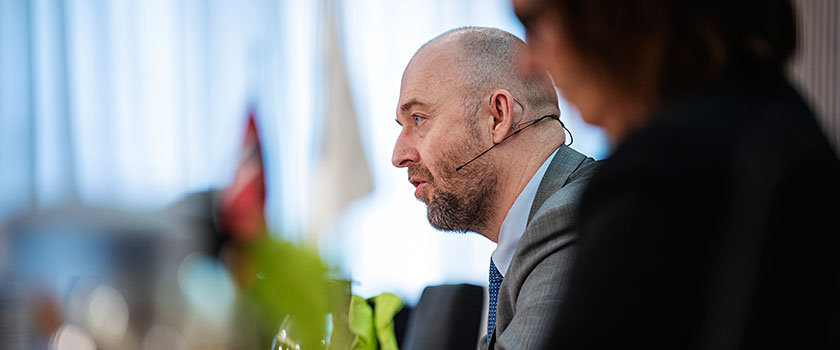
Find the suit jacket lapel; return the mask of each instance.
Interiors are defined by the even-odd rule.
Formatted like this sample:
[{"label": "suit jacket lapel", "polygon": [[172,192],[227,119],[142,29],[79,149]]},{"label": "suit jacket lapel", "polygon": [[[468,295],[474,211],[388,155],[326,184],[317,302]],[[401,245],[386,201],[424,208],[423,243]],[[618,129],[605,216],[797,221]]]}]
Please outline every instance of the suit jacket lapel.
[{"label": "suit jacket lapel", "polygon": [[547,169],[539,186],[529,213],[528,224],[536,212],[543,204],[545,200],[566,184],[570,176],[584,161],[588,157],[565,145],[561,145],[552,161]]}]

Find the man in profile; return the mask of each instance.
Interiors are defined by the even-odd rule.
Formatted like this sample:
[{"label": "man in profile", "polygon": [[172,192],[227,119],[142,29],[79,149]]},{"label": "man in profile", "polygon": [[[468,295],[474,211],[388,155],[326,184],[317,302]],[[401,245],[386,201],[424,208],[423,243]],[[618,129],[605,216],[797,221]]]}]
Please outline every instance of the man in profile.
[{"label": "man in profile", "polygon": [[430,225],[443,231],[476,232],[498,244],[490,260],[490,294],[487,337],[481,339],[480,348],[532,348],[542,346],[551,328],[551,319],[562,309],[567,275],[576,250],[576,230],[575,213],[579,198],[596,165],[594,160],[566,146],[556,93],[547,72],[520,69],[518,60],[525,44],[510,33],[488,28],[463,28],[446,32],[421,47],[409,63],[402,78],[396,121],[402,128],[393,151],[393,166],[407,168],[409,180],[415,188],[415,197],[427,204]]}]

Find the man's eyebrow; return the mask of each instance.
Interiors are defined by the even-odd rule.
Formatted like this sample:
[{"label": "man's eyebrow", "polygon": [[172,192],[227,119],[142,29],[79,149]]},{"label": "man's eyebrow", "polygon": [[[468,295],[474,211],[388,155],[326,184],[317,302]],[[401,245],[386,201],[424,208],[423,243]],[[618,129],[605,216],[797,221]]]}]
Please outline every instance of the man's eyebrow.
[{"label": "man's eyebrow", "polygon": [[401,112],[405,112],[411,109],[412,107],[417,106],[424,106],[427,104],[416,99],[411,99],[405,103],[400,106],[400,110]]}]

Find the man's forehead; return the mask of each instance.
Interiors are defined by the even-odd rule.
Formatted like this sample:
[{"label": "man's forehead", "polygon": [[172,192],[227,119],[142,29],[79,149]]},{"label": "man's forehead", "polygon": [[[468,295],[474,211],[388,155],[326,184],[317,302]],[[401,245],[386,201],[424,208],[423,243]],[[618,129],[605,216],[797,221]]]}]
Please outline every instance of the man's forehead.
[{"label": "man's forehead", "polygon": [[441,103],[445,103],[446,96],[441,94],[439,90],[431,87],[430,85],[418,86],[417,87],[411,86],[401,89],[398,103],[396,111],[397,115],[410,113],[414,110],[421,109],[432,110],[437,108]]},{"label": "man's forehead", "polygon": [[398,112],[404,110],[403,106],[411,103],[411,105],[429,104],[440,98],[453,97],[452,91],[456,90],[461,79],[453,63],[453,59],[444,52],[438,52],[420,51],[411,61],[406,68],[401,82],[400,97]]},{"label": "man's forehead", "polygon": [[457,54],[457,50],[449,45],[444,46],[436,45],[432,46],[430,45],[418,51],[406,67],[404,78],[423,79],[432,79],[450,76],[455,72],[455,64],[463,59]]}]

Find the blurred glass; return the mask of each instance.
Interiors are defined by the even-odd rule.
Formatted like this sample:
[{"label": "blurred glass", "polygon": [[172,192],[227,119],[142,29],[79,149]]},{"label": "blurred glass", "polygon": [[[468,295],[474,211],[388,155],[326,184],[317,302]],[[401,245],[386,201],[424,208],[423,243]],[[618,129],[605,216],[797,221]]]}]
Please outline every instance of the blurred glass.
[{"label": "blurred glass", "polygon": [[[272,340],[271,350],[301,350],[299,330],[296,327],[294,319],[291,315],[287,315],[280,323]],[[332,314],[327,314],[324,319],[323,336],[317,348],[325,350],[333,348],[340,349],[336,344],[331,344],[331,337],[334,327]]]}]

